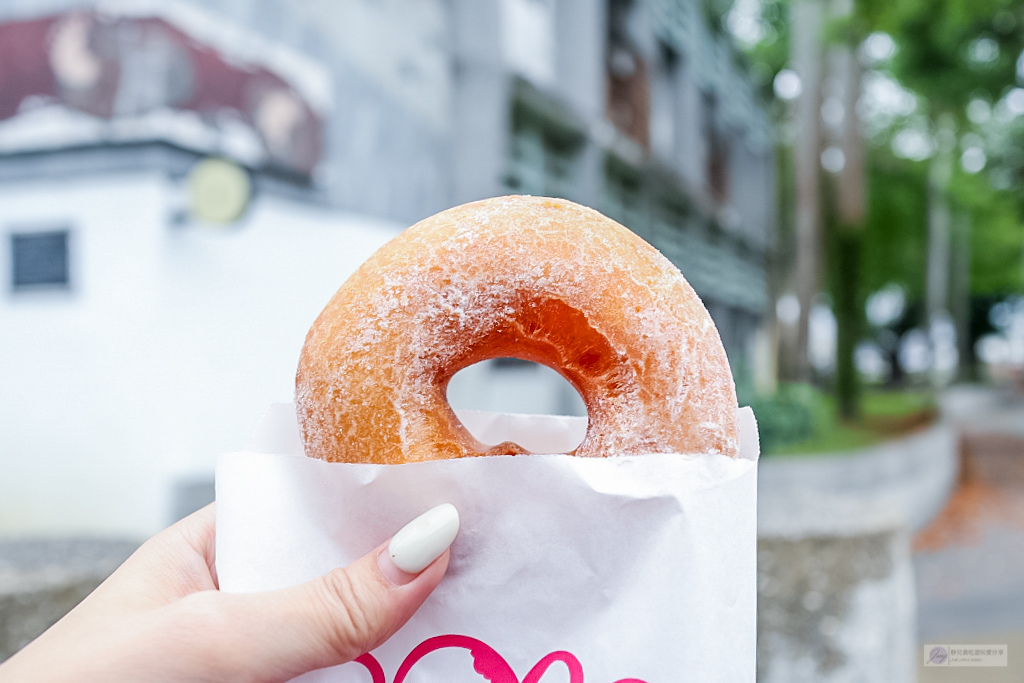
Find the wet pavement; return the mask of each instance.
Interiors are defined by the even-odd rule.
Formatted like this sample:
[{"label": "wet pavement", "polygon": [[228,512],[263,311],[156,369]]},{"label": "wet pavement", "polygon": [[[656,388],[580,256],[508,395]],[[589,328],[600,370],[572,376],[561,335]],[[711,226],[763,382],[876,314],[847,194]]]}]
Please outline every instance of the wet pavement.
[{"label": "wet pavement", "polygon": [[959,426],[962,463],[959,485],[946,507],[915,539],[914,562],[917,583],[919,641],[923,644],[1007,644],[1009,666],[977,668],[920,667],[920,683],[1024,681],[1024,398],[990,396],[988,401],[953,401],[947,417]]}]

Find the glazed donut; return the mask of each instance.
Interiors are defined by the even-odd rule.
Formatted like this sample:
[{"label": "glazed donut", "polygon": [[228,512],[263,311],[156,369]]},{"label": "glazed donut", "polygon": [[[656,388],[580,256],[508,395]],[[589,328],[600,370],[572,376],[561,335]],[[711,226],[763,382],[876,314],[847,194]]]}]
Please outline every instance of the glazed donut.
[{"label": "glazed donut", "polygon": [[525,453],[516,444],[484,445],[471,436],[455,416],[446,398],[447,383],[458,370],[488,358],[514,357],[546,365],[560,372],[581,394],[589,416],[588,432],[573,454],[581,456],[670,452],[737,455],[736,396],[728,360],[712,319],[681,273],[661,254],[629,230],[597,212],[564,200],[512,195],[455,207],[419,222],[382,247],[343,284],[314,323],[302,349],[296,380],[296,407],[306,454],[327,461],[397,463],[490,454]]}]

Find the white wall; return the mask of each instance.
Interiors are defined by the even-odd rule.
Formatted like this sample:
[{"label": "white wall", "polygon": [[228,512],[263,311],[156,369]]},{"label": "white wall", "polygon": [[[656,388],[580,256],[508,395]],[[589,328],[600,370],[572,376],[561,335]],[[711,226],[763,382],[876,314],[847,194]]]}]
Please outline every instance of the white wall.
[{"label": "white wall", "polygon": [[574,415],[583,416],[587,415],[585,404],[575,388],[555,370],[535,363],[511,367],[501,367],[486,361],[472,365],[457,372],[450,381],[447,394],[450,404],[457,409],[534,414]]},{"label": "white wall", "polygon": [[[143,438],[155,407],[148,404],[149,386],[136,383],[136,375],[142,374],[153,317],[148,311],[157,289],[152,265],[157,259],[160,214],[164,195],[158,177],[145,176],[102,183],[55,182],[49,185],[5,185],[0,191],[0,223],[3,267],[0,294],[0,532],[105,528],[135,532],[153,527],[156,517],[151,505],[158,492],[152,470],[158,465],[158,449]],[[61,223],[71,228],[71,291],[14,293],[10,289],[10,231]]]},{"label": "white wall", "polygon": [[[159,173],[0,185],[0,537],[74,535],[146,537],[171,522],[173,485],[182,481],[212,479],[216,455],[243,447],[268,404],[292,399],[298,356],[309,326],[345,278],[377,248],[405,227],[266,197],[259,198],[241,223],[228,227],[173,223],[169,217],[179,209],[181,189]],[[555,372],[542,367],[500,368],[481,363],[459,374],[450,393],[455,406],[507,411],[586,414],[579,397]],[[71,230],[72,287],[67,291],[12,293],[8,251],[11,231],[66,224]]]},{"label": "white wall", "polygon": [[[241,224],[228,228],[168,224],[177,190],[160,174],[138,174],[124,177],[0,186],[0,475],[0,536],[85,534],[148,536],[169,520],[171,485],[181,476],[211,473],[217,453],[242,447],[267,403],[291,399],[297,356],[310,323],[349,273],[402,226],[323,211],[270,198],[259,199]],[[11,229],[57,223],[71,226],[72,287],[70,291],[11,293],[8,252]]]}]

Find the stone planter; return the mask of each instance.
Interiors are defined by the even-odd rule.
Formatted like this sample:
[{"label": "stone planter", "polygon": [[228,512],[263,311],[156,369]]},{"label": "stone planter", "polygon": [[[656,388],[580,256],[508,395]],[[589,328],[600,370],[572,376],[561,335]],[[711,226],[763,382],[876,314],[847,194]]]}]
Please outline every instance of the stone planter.
[{"label": "stone planter", "polygon": [[762,458],[759,465],[758,552],[758,680],[764,683],[838,683],[842,681],[901,683],[915,680],[917,651],[914,580],[910,546],[912,533],[926,524],[942,508],[956,481],[958,465],[955,433],[941,423],[916,434],[861,451],[834,455]]}]

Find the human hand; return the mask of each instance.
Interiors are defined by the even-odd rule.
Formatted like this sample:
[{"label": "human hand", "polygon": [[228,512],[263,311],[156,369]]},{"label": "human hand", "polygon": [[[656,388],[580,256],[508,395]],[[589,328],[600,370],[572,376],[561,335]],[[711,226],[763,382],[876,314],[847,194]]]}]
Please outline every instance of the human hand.
[{"label": "human hand", "polygon": [[377,647],[402,626],[438,584],[448,567],[448,549],[458,529],[458,514],[452,505],[437,506],[406,526],[390,540],[350,565],[293,588],[263,593],[231,594],[219,592],[215,564],[215,512],[212,504],[151,538],[74,610],[0,667],[0,681],[283,681],[315,669],[346,663]]}]

